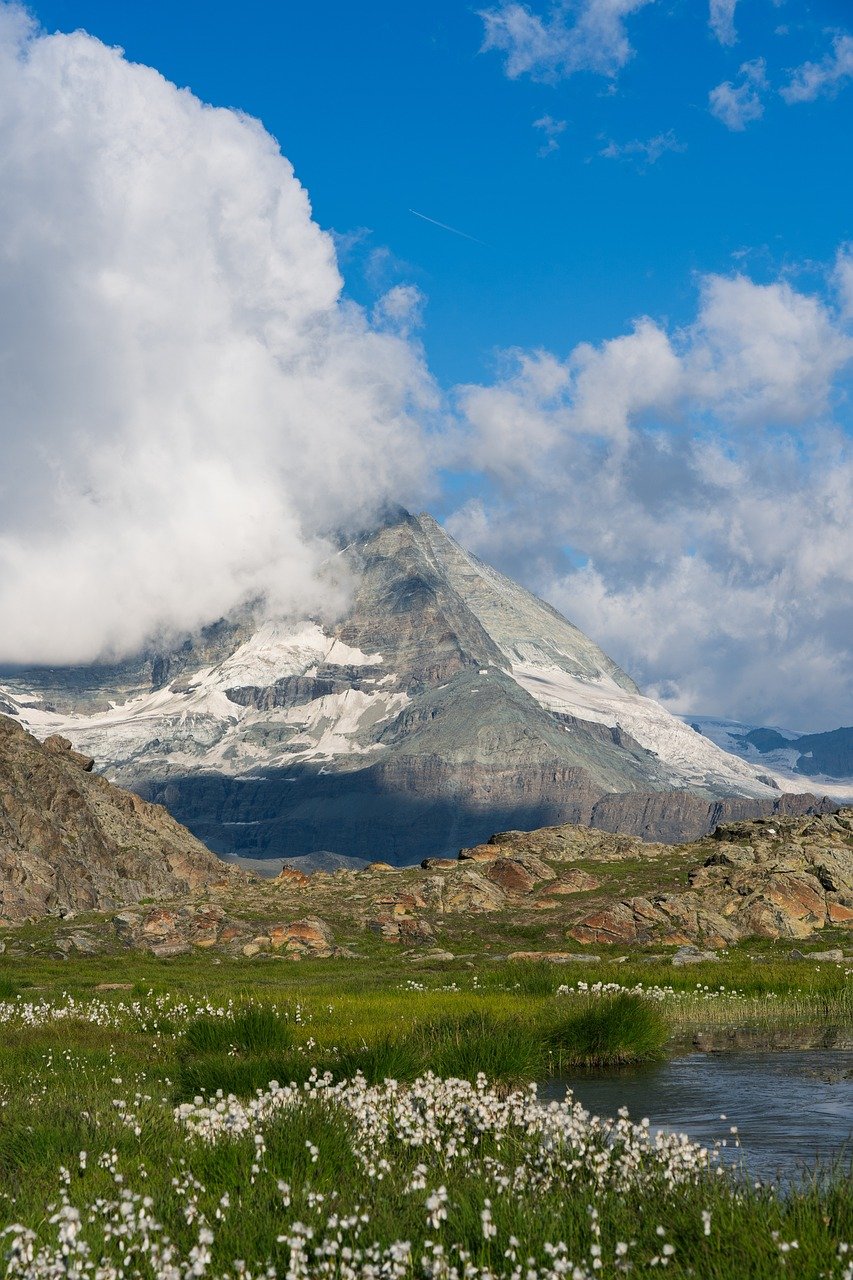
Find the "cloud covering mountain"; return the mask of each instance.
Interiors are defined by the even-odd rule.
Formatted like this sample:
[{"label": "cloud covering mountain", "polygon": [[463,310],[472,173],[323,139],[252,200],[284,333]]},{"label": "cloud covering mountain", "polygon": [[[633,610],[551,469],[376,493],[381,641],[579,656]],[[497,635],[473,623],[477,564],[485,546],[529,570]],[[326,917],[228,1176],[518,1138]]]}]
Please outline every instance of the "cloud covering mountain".
[{"label": "cloud covering mountain", "polygon": [[43,36],[21,7],[0,5],[0,450],[0,603],[2,660],[73,662],[134,649],[153,631],[193,629],[251,596],[266,594],[276,608],[318,606],[326,599],[314,572],[329,551],[325,531],[370,520],[385,501],[422,494],[427,472],[424,429],[437,397],[419,347],[398,332],[399,298],[378,309],[378,324],[344,299],[332,239],[313,222],[309,200],[273,137],[240,112],[213,108],[86,34]]}]

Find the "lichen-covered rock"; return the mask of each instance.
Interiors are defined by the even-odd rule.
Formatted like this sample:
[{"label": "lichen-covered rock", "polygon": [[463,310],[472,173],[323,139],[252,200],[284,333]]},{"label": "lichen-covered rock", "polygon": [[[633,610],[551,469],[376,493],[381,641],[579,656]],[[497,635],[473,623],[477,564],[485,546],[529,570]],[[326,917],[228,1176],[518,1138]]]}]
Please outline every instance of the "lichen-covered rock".
[{"label": "lichen-covered rock", "polygon": [[637,896],[593,911],[576,923],[570,934],[580,941],[642,943],[656,939],[667,942],[700,941],[709,946],[723,947],[748,937],[803,939],[829,925],[853,924],[853,847],[844,841],[853,837],[848,811],[842,813],[729,824],[713,833],[717,846],[701,865],[690,870],[685,892],[656,896],[651,900]]},{"label": "lichen-covered rock", "polygon": [[487,879],[507,894],[529,894],[535,887],[538,881],[517,860],[498,858],[488,864],[484,874]]},{"label": "lichen-covered rock", "polygon": [[491,883],[475,871],[464,871],[456,877],[448,878],[443,887],[442,898],[444,913],[488,912],[500,910],[505,904],[506,896],[500,887]]}]

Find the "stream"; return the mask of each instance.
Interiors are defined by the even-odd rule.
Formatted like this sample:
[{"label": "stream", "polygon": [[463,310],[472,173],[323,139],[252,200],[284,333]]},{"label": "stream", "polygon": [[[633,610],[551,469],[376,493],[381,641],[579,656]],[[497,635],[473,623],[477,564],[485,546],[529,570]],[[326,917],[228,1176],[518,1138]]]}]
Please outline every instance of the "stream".
[{"label": "stream", "polygon": [[722,1140],[721,1161],[740,1166],[754,1179],[797,1182],[819,1165],[853,1154],[853,1053],[839,1050],[813,1050],[798,1052],[693,1053],[643,1067],[564,1076],[539,1086],[542,1099],[562,1099],[567,1088],[592,1113],[611,1117],[624,1105],[635,1122],[648,1116],[652,1127],[687,1133],[691,1139],[709,1147]]}]

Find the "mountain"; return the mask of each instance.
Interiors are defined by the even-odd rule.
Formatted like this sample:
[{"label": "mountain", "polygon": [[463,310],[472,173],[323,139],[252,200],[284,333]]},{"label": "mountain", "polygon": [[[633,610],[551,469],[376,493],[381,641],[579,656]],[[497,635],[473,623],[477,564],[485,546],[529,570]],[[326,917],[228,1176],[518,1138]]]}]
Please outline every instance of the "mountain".
[{"label": "mountain", "polygon": [[718,821],[814,809],[814,797],[785,796],[770,775],[722,749],[640,693],[633,681],[591,640],[548,605],[462,549],[430,516],[399,513],[343,550],[338,563],[353,580],[348,613],[332,626],[309,620],[254,620],[251,614],[220,622],[168,652],[150,652],[116,665],[0,672],[0,696],[6,709],[39,736],[60,732],[103,762],[111,779],[163,804],[212,849],[245,857],[300,856],[322,851],[406,863],[478,843],[498,827],[525,829],[574,821],[669,840],[699,837]]},{"label": "mountain", "polygon": [[786,729],[762,727],[718,718],[686,715],[683,719],[723,749],[761,768],[783,786],[807,784],[841,803],[853,803],[853,727],[843,727],[830,731],[805,734]]},{"label": "mountain", "polygon": [[53,735],[41,744],[13,719],[0,714],[0,925],[50,914],[57,915],[191,893],[229,877],[228,868],[163,809],[146,802],[91,772],[93,760],[74,751],[69,740]]}]

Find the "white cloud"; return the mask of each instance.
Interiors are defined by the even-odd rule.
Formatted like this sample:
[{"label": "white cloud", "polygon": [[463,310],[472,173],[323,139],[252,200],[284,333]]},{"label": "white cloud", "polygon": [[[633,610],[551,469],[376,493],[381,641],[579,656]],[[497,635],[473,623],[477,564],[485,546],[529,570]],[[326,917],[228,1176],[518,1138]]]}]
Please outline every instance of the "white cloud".
[{"label": "white cloud", "polygon": [[430,414],[437,397],[418,348],[404,337],[421,301],[411,290],[391,290],[379,306],[380,327],[373,327],[359,308],[343,300],[332,239],[313,222],[308,198],[273,140],[258,123],[234,111],[215,109],[85,34],[42,36],[20,8],[0,5],[0,483],[0,656],[3,660],[80,661],[133,649],[152,631],[192,628],[263,592],[275,607],[317,607],[324,599],[314,572],[327,551],[326,529],[363,521],[387,500],[417,501],[429,469],[427,444],[415,418]]},{"label": "white cloud", "polygon": [[603,157],[609,159],[630,160],[645,165],[655,164],[666,152],[680,153],[686,151],[686,145],[680,142],[672,129],[644,140],[634,140],[621,144],[611,141],[598,153]]},{"label": "white cloud", "polygon": [[795,70],[788,85],[780,90],[781,96],[790,104],[813,101],[820,96],[837,92],[847,80],[853,78],[853,36],[838,33],[833,39],[831,51],[819,62],[806,62]]},{"label": "white cloud", "polygon": [[735,131],[743,131],[747,124],[762,117],[764,110],[761,94],[768,88],[765,59],[759,58],[742,64],[739,70],[740,82],[724,81],[709,92],[709,105],[711,113],[729,129]]},{"label": "white cloud", "polygon": [[709,24],[715,36],[719,43],[727,46],[734,45],[737,41],[737,35],[734,24],[734,16],[737,0],[710,0],[709,17]]},{"label": "white cloud", "polygon": [[625,23],[627,17],[649,4],[653,0],[579,0],[554,4],[547,17],[540,17],[525,5],[511,0],[505,0],[496,7],[480,12],[485,26],[483,50],[497,50],[505,55],[505,72],[511,80],[526,74],[539,81],[553,81],[568,77],[579,71],[588,71],[612,78],[633,55]]},{"label": "white cloud", "polygon": [[582,343],[562,362],[545,353],[522,356],[494,385],[466,389],[462,398],[471,430],[470,456],[489,477],[488,499],[466,503],[448,522],[452,532],[473,549],[525,581],[597,639],[647,687],[679,710],[733,715],[809,729],[853,722],[853,678],[848,657],[853,624],[853,449],[832,421],[832,405],[853,356],[853,342],[839,312],[783,282],[760,286],[742,277],[702,281],[695,321],[675,333],[646,318],[629,333],[596,346]]},{"label": "white cloud", "polygon": [[689,344],[684,359],[688,390],[694,401],[705,405],[729,425],[772,424],[798,425],[824,417],[829,409],[834,380],[853,355],[853,343],[820,299],[799,293],[784,281],[760,286],[743,276],[727,277],[709,276],[703,282],[701,307],[697,321],[689,333]]},{"label": "white cloud", "polygon": [[543,158],[559,149],[558,137],[565,131],[568,123],[564,120],[557,120],[547,114],[533,122],[533,127],[542,131],[546,140],[538,151],[538,155]]}]

